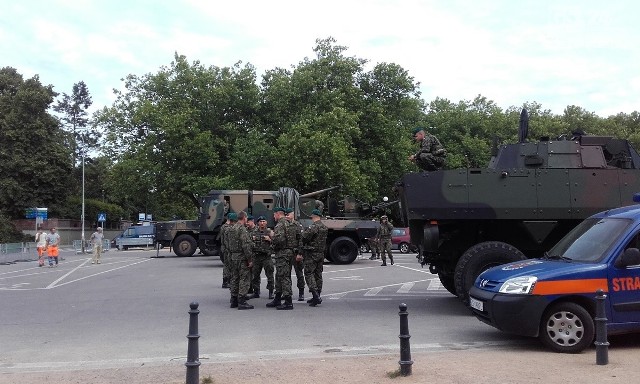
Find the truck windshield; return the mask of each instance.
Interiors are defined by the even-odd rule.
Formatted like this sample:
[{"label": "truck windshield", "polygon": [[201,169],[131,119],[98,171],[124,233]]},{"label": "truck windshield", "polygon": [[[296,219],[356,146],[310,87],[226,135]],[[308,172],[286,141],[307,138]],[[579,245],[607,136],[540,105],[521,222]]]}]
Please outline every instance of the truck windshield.
[{"label": "truck windshield", "polygon": [[604,219],[587,219],[577,226],[555,245],[546,255],[551,258],[561,258],[565,260],[571,260],[585,262],[598,262],[605,256],[606,252],[618,239],[627,227],[631,225],[631,221],[626,219],[618,219],[606,218]]}]

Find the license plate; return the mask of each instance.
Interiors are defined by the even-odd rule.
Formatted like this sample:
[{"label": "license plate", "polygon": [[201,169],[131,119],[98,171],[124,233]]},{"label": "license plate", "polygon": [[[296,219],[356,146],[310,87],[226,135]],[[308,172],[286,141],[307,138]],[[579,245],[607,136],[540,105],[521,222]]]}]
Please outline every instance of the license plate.
[{"label": "license plate", "polygon": [[483,311],[483,302],[474,298],[470,297],[470,307],[471,307],[479,311]]}]

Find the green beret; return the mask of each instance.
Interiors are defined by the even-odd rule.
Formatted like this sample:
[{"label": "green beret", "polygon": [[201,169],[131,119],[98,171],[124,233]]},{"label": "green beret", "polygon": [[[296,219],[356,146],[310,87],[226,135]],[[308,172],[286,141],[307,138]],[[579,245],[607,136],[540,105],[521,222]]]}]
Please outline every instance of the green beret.
[{"label": "green beret", "polygon": [[248,221],[253,221],[254,219],[255,218],[251,215],[248,215],[247,218]]},{"label": "green beret", "polygon": [[422,127],[417,127],[412,130],[412,134],[415,135],[419,132],[424,130],[424,128]]},{"label": "green beret", "polygon": [[266,220],[265,216],[259,216],[258,219],[258,221],[266,221]]},{"label": "green beret", "polygon": [[286,208],[285,211],[286,215],[287,214],[294,212],[295,211],[291,208]]},{"label": "green beret", "polygon": [[277,212],[281,212],[285,213],[285,209],[281,207],[275,207],[273,211],[275,212],[273,213]]},{"label": "green beret", "polygon": [[236,221],[238,220],[237,213],[231,212],[230,214],[229,212],[227,216],[228,220],[232,221]]},{"label": "green beret", "polygon": [[317,209],[315,209],[311,211],[311,215],[318,216],[322,216],[320,211]]}]

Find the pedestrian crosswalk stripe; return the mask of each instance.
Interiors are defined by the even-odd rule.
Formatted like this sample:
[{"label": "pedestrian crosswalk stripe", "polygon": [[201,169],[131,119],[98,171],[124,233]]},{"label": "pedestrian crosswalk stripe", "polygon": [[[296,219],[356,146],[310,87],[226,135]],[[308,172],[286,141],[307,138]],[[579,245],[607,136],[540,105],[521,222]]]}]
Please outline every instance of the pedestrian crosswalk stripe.
[{"label": "pedestrian crosswalk stripe", "polygon": [[397,293],[402,294],[409,293],[415,284],[416,283],[411,282],[403,284],[398,290]]},{"label": "pedestrian crosswalk stripe", "polygon": [[376,296],[379,292],[383,290],[384,287],[377,287],[371,289],[364,294],[364,296]]},{"label": "pedestrian crosswalk stripe", "polygon": [[443,288],[443,287],[439,279],[432,279],[429,284],[427,290],[439,290]]}]

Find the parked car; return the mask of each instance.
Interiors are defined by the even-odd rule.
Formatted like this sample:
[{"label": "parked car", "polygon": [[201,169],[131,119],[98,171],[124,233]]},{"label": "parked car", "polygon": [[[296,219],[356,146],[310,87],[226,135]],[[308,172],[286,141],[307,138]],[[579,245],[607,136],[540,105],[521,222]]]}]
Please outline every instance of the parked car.
[{"label": "parked car", "polygon": [[[503,331],[526,336],[539,337],[544,344],[554,351],[568,353],[577,353],[592,345],[598,317],[603,318],[608,334],[640,332],[640,206],[636,205],[602,212],[585,220],[562,239],[543,258],[526,260],[494,267],[479,275],[469,293],[471,309],[479,320]],[[598,316],[596,295],[600,291],[605,314]],[[640,195],[633,200],[640,202]]]},{"label": "parked car", "polygon": [[406,228],[394,228],[392,231],[392,249],[398,249],[402,253],[416,252],[417,248],[411,244],[410,239],[410,231],[408,227]]}]

